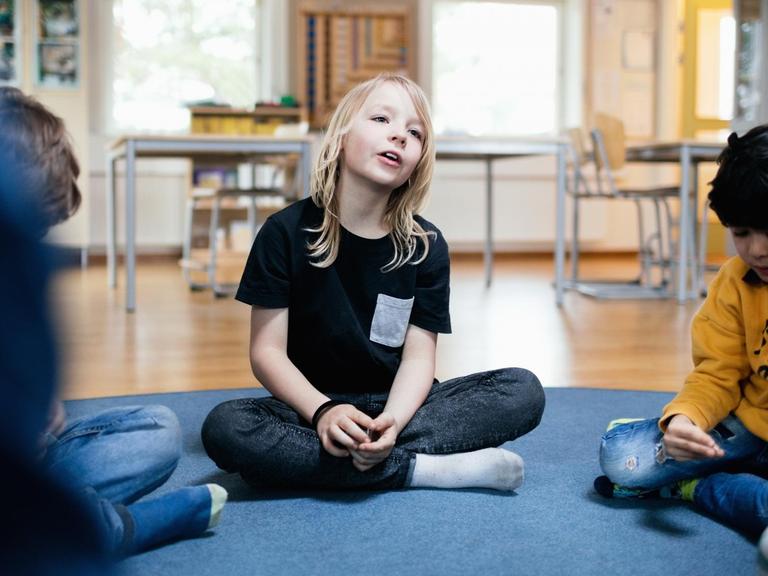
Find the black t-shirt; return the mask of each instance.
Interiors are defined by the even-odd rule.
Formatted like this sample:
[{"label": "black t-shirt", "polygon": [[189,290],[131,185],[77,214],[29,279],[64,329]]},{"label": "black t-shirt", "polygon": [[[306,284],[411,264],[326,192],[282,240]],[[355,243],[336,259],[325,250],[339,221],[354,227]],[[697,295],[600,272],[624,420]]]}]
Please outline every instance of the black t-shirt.
[{"label": "black t-shirt", "polygon": [[236,296],[241,302],[268,308],[289,308],[287,355],[314,387],[325,392],[385,392],[390,388],[400,363],[405,332],[409,323],[432,332],[450,333],[449,298],[449,261],[447,244],[437,228],[419,216],[415,218],[425,230],[431,231],[428,257],[418,265],[407,264],[388,272],[380,271],[392,258],[394,249],[391,238],[367,239],[355,235],[342,227],[339,255],[329,268],[319,268],[310,264],[307,244],[316,235],[306,230],[317,227],[322,222],[322,210],[306,198],[269,217],[260,230],[251,250]]}]

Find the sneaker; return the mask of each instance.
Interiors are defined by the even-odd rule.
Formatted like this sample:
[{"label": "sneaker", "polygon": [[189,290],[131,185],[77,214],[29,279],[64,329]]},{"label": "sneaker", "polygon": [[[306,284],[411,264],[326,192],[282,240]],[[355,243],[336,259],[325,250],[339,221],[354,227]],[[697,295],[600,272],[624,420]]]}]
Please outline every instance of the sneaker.
[{"label": "sneaker", "polygon": [[628,499],[632,498],[637,499],[655,495],[659,495],[657,490],[651,490],[633,489],[614,484],[607,476],[603,475],[596,478],[593,484],[595,491],[602,496],[608,498],[624,498]]},{"label": "sneaker", "polygon": [[[625,487],[612,483],[608,477],[603,475],[598,477],[594,481],[594,488],[597,493],[606,498],[637,498],[657,497],[668,499],[675,499],[692,502],[695,488],[700,479],[696,478],[683,480],[655,489],[634,489]],[[768,552],[768,537],[766,537],[766,549]]]},{"label": "sneaker", "polygon": [[685,501],[692,502],[695,488],[700,479],[698,478],[694,478],[692,479],[684,479],[662,487],[659,490],[659,496],[663,498],[674,499],[679,499]]}]

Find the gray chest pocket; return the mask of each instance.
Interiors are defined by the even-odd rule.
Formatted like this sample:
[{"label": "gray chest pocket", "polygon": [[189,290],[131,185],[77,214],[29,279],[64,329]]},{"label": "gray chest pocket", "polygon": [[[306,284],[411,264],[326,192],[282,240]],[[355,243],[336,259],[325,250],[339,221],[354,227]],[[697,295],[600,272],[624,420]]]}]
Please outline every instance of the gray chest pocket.
[{"label": "gray chest pocket", "polygon": [[390,347],[399,347],[403,345],[406,332],[414,300],[414,298],[406,299],[397,298],[379,293],[371,327],[370,336],[371,341]]}]

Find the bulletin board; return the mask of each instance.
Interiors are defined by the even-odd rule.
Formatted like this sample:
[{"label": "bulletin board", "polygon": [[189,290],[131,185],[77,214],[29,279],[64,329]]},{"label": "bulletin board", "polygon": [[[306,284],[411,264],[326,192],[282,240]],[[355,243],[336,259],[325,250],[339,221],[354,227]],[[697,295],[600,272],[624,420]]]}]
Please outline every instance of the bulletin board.
[{"label": "bulletin board", "polygon": [[384,71],[396,72],[415,77],[412,34],[412,11],[410,5],[378,6],[365,4],[351,5],[334,1],[304,1],[299,3],[297,12],[298,56],[298,91],[301,104],[307,108],[311,128],[322,128],[340,100],[351,87]]}]

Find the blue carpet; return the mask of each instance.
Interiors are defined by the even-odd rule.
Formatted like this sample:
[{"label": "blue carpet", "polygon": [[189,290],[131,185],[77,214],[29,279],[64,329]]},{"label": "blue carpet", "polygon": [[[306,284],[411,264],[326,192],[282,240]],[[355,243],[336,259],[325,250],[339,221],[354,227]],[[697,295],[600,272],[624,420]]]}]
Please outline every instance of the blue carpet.
[{"label": "blue carpet", "polygon": [[237,476],[221,473],[205,455],[198,434],[206,412],[222,400],[264,394],[263,390],[236,390],[99,399],[68,402],[71,417],[118,405],[154,403],[166,404],[176,412],[184,430],[184,455],[175,474],[161,490],[216,481],[231,493],[219,526],[202,538],[175,543],[124,561],[126,572],[143,576],[302,574],[426,575],[430,574],[611,575],[633,574],[714,575],[755,573],[755,543],[678,502],[606,500],[593,493],[592,481],[599,472],[597,456],[600,435],[608,421],[617,417],[647,417],[656,415],[672,395],[662,393],[548,388],[546,413],[539,429],[508,445],[526,460],[526,483],[516,495],[480,490],[443,491],[431,490],[364,493],[259,493],[248,489]]}]

